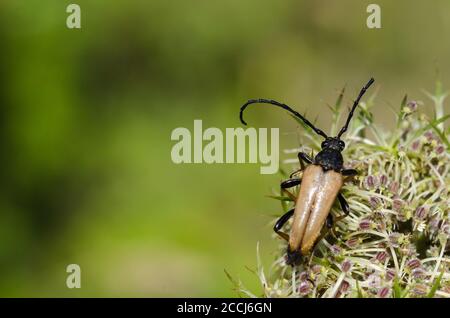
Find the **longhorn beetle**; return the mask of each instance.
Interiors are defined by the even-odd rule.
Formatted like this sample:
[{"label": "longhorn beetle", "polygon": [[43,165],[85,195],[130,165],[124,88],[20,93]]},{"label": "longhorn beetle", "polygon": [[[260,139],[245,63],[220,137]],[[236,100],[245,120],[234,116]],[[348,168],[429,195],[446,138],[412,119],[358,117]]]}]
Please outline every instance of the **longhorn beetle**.
[{"label": "longhorn beetle", "polygon": [[[240,108],[240,119],[243,124],[247,125],[243,118],[243,112],[250,104],[269,104],[279,107],[288,111],[296,117],[300,119],[316,133],[326,139],[321,144],[321,151],[313,158],[302,152],[297,153],[302,169],[305,162],[309,164],[304,170],[302,178],[291,178],[295,173],[287,180],[281,183],[281,189],[285,190],[300,185],[300,190],[298,196],[295,200],[295,207],[279,218],[274,227],[276,233],[288,242],[286,263],[293,266],[298,265],[301,261],[302,256],[306,255],[314,246],[326,221],[328,229],[333,226],[333,218],[330,212],[332,205],[337,197],[345,215],[349,214],[349,206],[342,194],[339,193],[344,181],[344,177],[357,175],[357,171],[353,169],[344,169],[343,164],[343,158],[341,153],[345,147],[345,143],[341,139],[342,134],[346,132],[355,110],[365,92],[375,82],[372,77],[361,90],[350,111],[346,121],[336,137],[330,137],[300,114],[287,105],[273,100],[265,99],[250,99]],[[281,231],[282,226],[293,216],[294,218],[289,235]]]}]

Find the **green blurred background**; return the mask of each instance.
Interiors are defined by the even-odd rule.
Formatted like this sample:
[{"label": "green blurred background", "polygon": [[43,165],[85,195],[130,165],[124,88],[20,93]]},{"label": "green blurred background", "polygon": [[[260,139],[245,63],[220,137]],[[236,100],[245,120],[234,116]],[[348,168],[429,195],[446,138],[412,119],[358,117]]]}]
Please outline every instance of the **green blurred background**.
[{"label": "green blurred background", "polygon": [[[170,159],[171,131],[177,127],[193,128],[193,119],[202,119],[204,127],[239,127],[238,112],[240,106],[247,98],[266,97],[281,100],[316,119],[326,132],[331,117],[325,105],[333,103],[342,87],[347,84],[346,105],[350,103],[363,83],[375,76],[378,91],[375,121],[388,128],[393,123],[389,116],[391,107],[397,107],[405,93],[416,99],[425,99],[421,89],[433,89],[437,68],[444,83],[448,83],[450,60],[450,2],[446,0],[426,1],[375,1],[382,7],[382,30],[369,30],[366,26],[366,6],[373,1],[347,0],[343,1],[243,0],[212,1],[120,0],[113,1],[5,0],[0,2],[0,140],[1,147],[0,186],[0,296],[139,296],[235,296],[224,268],[258,294],[258,279],[244,267],[255,267],[256,242],[260,241],[263,264],[270,264],[276,242],[272,238],[270,222],[280,211],[279,203],[266,197],[281,179],[279,175],[259,175],[259,165],[242,164],[214,165],[174,165]],[[294,122],[279,110],[249,111],[249,122],[259,127],[281,127],[282,147],[298,146]],[[73,2],[81,6],[82,30],[66,29],[66,6]],[[66,265],[78,263],[82,270],[82,288],[71,290],[66,287]]]}]

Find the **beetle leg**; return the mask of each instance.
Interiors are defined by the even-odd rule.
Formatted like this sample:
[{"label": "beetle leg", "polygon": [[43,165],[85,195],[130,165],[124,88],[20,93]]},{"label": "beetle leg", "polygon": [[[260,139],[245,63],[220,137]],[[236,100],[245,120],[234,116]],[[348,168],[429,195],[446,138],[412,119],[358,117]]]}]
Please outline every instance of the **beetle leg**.
[{"label": "beetle leg", "polygon": [[275,224],[273,230],[281,237],[287,241],[289,241],[289,235],[281,231],[281,229],[283,226],[289,219],[294,214],[294,210],[296,209],[291,209],[279,218]]},{"label": "beetle leg", "polygon": [[342,175],[345,176],[356,176],[358,174],[357,170],[353,169],[345,169],[341,170]]},{"label": "beetle leg", "polygon": [[326,225],[328,229],[331,229],[332,228],[334,223],[333,216],[330,214],[332,213],[328,214],[326,221]]},{"label": "beetle leg", "polygon": [[335,221],[336,222],[340,221],[348,215],[350,211],[348,203],[344,197],[340,192],[337,197],[338,197],[339,202],[344,213],[344,215],[342,215],[336,218]]},{"label": "beetle leg", "polygon": [[299,185],[300,183],[301,185],[301,179],[297,178],[293,178],[295,179],[290,179],[285,181],[281,183],[280,188],[281,186],[281,190],[282,194],[283,192],[287,194],[293,201],[296,201],[296,196],[286,189]]},{"label": "beetle leg", "polygon": [[350,211],[348,202],[346,200],[342,194],[340,192],[338,195],[338,199],[340,203],[342,209],[346,216],[348,215]]},{"label": "beetle leg", "polygon": [[[326,225],[328,229],[331,233],[336,240],[337,238],[335,231],[334,224],[335,224],[335,220],[331,213],[329,214],[328,215],[326,221]],[[336,221],[341,219],[346,216],[336,218]],[[326,232],[325,235],[327,234]]]},{"label": "beetle leg", "polygon": [[304,170],[305,166],[304,165],[305,162],[309,164],[311,164],[313,163],[313,159],[307,154],[303,152],[299,152],[298,154],[298,158],[300,162],[301,168],[301,170]]},{"label": "beetle leg", "polygon": [[289,178],[294,178],[292,177],[301,171],[303,170],[301,169],[297,169],[299,170],[296,170],[290,174]]},{"label": "beetle leg", "polygon": [[305,169],[305,162],[309,164],[311,164],[313,163],[313,159],[307,154],[303,152],[299,152],[298,154],[298,158],[300,163],[301,168],[291,173],[290,178],[291,178],[296,174],[301,171]]},{"label": "beetle leg", "polygon": [[281,183],[281,188],[284,189],[290,188],[299,185],[301,183],[301,179],[297,178],[293,178],[295,179],[289,179]]}]

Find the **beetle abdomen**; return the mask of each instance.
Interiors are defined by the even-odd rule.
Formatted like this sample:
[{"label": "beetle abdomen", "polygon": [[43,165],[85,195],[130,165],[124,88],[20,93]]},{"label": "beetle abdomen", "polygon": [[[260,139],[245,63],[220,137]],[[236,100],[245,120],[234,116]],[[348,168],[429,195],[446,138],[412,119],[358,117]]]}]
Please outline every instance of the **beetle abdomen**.
[{"label": "beetle abdomen", "polygon": [[301,248],[302,254],[307,253],[314,245],[319,235],[334,202],[343,184],[343,177],[340,173],[330,170],[323,174],[321,182],[316,194],[314,203],[312,206],[310,214],[302,241]]},{"label": "beetle abdomen", "polygon": [[290,234],[289,247],[292,251],[300,249],[302,239],[306,229],[312,206],[314,204],[316,193],[319,188],[323,174],[323,169],[317,165],[310,165],[304,170],[302,178],[302,182],[296,203],[293,221]]},{"label": "beetle abdomen", "polygon": [[329,212],[343,183],[343,178],[341,174],[332,170],[324,171],[320,165],[310,165],[305,170],[303,174],[299,195],[296,202],[294,217],[290,233],[289,248],[292,251],[301,250],[302,254],[306,254],[311,249],[320,233]]}]

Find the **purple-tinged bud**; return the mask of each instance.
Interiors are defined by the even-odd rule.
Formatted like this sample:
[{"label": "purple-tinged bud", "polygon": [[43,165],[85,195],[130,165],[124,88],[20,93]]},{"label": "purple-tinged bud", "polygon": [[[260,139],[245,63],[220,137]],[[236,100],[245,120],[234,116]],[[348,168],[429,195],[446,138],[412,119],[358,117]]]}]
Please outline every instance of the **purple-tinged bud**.
[{"label": "purple-tinged bud", "polygon": [[414,294],[418,296],[422,296],[427,294],[428,292],[428,287],[426,285],[422,284],[415,284],[415,286],[413,287],[411,292]]},{"label": "purple-tinged bud", "polygon": [[341,264],[341,269],[344,273],[348,273],[352,268],[352,262],[351,262],[348,259],[344,260]]},{"label": "purple-tinged bud", "polygon": [[443,145],[439,145],[435,150],[436,154],[440,155],[441,154],[445,151],[445,147]]},{"label": "purple-tinged bud", "polygon": [[309,277],[307,272],[305,271],[301,272],[300,272],[298,277],[299,281],[304,281],[308,279],[308,277]]},{"label": "purple-tinged bud", "polygon": [[367,190],[370,190],[378,187],[379,182],[377,177],[372,175],[370,175],[366,177],[364,181],[364,184]]},{"label": "purple-tinged bud", "polygon": [[368,230],[372,228],[372,221],[368,219],[364,219],[362,220],[361,220],[359,224],[359,228],[362,230]]},{"label": "purple-tinged bud", "polygon": [[393,280],[396,276],[396,271],[393,269],[387,269],[386,272],[386,280],[389,281]]},{"label": "purple-tinged bud", "polygon": [[342,294],[348,293],[347,292],[350,286],[350,283],[348,281],[344,280],[339,288],[339,292]]},{"label": "purple-tinged bud", "polygon": [[389,297],[390,293],[391,293],[391,289],[387,287],[383,287],[378,290],[377,297],[381,298],[385,298]]},{"label": "purple-tinged bud", "polygon": [[420,147],[421,143],[420,144],[420,140],[417,140],[413,142],[411,146],[411,149],[414,151],[418,151]]},{"label": "purple-tinged bud", "polygon": [[424,136],[426,137],[429,142],[433,141],[431,140],[435,140],[437,139],[434,133],[430,131],[426,131],[428,132],[425,132]]},{"label": "purple-tinged bud", "polygon": [[409,112],[413,112],[417,110],[418,106],[418,102],[416,101],[409,101],[406,105],[407,109],[408,107]]},{"label": "purple-tinged bud", "polygon": [[399,183],[397,181],[393,181],[390,183],[389,190],[390,192],[394,194],[397,194],[399,189]]},{"label": "purple-tinged bud", "polygon": [[348,239],[345,244],[346,244],[346,246],[350,248],[354,248],[358,246],[361,242],[359,238],[355,237],[351,237],[353,238]]},{"label": "purple-tinged bud", "polygon": [[424,220],[426,217],[428,213],[428,209],[424,206],[420,206],[416,209],[415,214],[415,216],[417,219]]},{"label": "purple-tinged bud", "polygon": [[337,245],[332,245],[330,248],[331,251],[333,255],[338,255],[342,252],[342,248]]},{"label": "purple-tinged bud", "polygon": [[398,198],[394,199],[392,204],[393,210],[397,211],[397,212],[401,210],[405,204],[405,202],[401,199]]},{"label": "purple-tinged bud", "polygon": [[420,260],[415,258],[413,259],[412,259],[408,261],[407,260],[406,267],[411,271],[418,268],[422,265]]},{"label": "purple-tinged bud", "polygon": [[387,175],[383,174],[380,177],[380,182],[381,186],[385,187],[386,186],[388,182],[388,178]]},{"label": "purple-tinged bud", "polygon": [[373,196],[372,195],[369,199],[369,203],[372,208],[374,209],[379,208],[382,204],[382,200],[380,198]]},{"label": "purple-tinged bud", "polygon": [[345,272],[346,273],[350,271],[352,267],[352,263],[348,260],[344,260],[341,264],[341,268],[342,272]]},{"label": "purple-tinged bud", "polygon": [[385,251],[381,251],[383,252],[378,252],[375,257],[376,260],[380,262],[384,262],[387,259],[388,255]]},{"label": "purple-tinged bud", "polygon": [[299,285],[298,289],[298,293],[303,296],[309,295],[308,294],[311,292],[312,288],[311,283],[308,281],[304,281]]},{"label": "purple-tinged bud", "polygon": [[419,268],[413,269],[411,273],[414,278],[418,279],[422,279],[424,278],[426,273],[424,269],[420,267]]},{"label": "purple-tinged bud", "polygon": [[433,216],[428,222],[429,231],[432,233],[436,233],[439,229],[440,220],[438,216]]},{"label": "purple-tinged bud", "polygon": [[397,232],[394,232],[390,234],[388,238],[389,239],[389,243],[394,247],[398,247],[400,245],[400,241],[401,241],[403,236],[402,234]]}]

